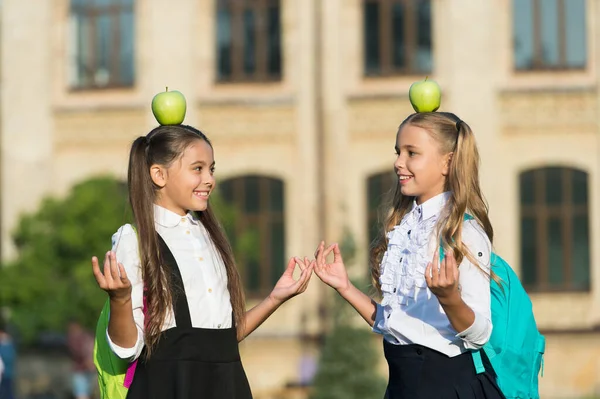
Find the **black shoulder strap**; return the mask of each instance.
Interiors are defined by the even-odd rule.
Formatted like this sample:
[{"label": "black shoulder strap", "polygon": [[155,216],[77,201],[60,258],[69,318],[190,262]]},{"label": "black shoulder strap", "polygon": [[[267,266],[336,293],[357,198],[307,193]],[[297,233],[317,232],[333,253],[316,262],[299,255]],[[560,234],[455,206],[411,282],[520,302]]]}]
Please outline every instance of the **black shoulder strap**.
[{"label": "black shoulder strap", "polygon": [[191,328],[192,326],[190,313],[182,277],[177,263],[172,253],[161,236],[157,233],[161,257],[171,274],[171,292],[173,299],[173,305],[177,327],[187,328]]}]

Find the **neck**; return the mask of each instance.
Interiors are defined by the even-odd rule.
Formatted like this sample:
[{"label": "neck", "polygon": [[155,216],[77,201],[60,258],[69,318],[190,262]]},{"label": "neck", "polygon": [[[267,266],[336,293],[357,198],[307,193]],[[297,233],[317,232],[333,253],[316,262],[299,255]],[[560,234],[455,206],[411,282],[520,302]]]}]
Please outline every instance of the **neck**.
[{"label": "neck", "polygon": [[163,198],[158,198],[155,202],[155,204],[181,216],[185,216],[187,214],[187,210],[180,207],[174,205],[169,201],[167,201]]}]

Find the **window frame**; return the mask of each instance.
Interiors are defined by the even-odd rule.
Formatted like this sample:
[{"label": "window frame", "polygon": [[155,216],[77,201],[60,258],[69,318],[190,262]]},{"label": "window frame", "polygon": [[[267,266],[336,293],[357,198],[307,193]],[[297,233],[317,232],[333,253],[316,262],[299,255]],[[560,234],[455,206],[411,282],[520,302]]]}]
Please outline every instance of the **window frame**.
[{"label": "window frame", "polygon": [[[123,13],[131,13],[133,26],[135,26],[135,0],[131,0],[128,5],[125,0],[114,0],[109,4],[100,6],[87,3],[77,5],[75,1],[70,0],[69,11],[69,17],[74,19],[76,15],[82,15],[91,20],[87,26],[88,34],[88,41],[87,45],[90,50],[86,61],[91,63],[90,70],[97,74],[99,68],[98,61],[98,47],[97,43],[99,32],[97,28],[99,18],[104,15],[110,15],[111,25],[111,33],[109,38],[111,45],[109,56],[109,76],[117,76],[117,78],[110,78],[106,85],[97,84],[94,77],[90,76],[82,79],[79,77],[80,71],[84,66],[78,66],[81,59],[79,51],[80,44],[78,36],[74,39],[73,59],[70,61],[76,76],[73,82],[69,82],[70,91],[79,91],[100,90],[120,88],[131,88],[135,86],[136,80],[136,71],[135,46],[136,42],[135,27],[133,30],[133,50],[131,54],[131,60],[133,72],[131,82],[123,82],[120,63],[121,59],[122,37],[120,18]],[[90,83],[85,82],[89,77]],[[72,31],[71,35],[78,34]]]},{"label": "window frame", "polygon": [[[259,83],[278,82],[283,79],[283,32],[281,0],[216,0],[215,19],[215,80],[218,84],[241,83]],[[219,14],[223,9],[227,10],[230,16],[230,26],[231,46],[229,54],[229,59],[231,71],[228,76],[222,76],[221,71],[221,57],[219,43]],[[251,9],[255,14],[255,22],[254,33],[255,41],[254,56],[255,68],[254,72],[249,74],[245,72],[245,60],[244,55],[246,50],[243,18],[246,9]],[[279,68],[276,73],[270,73],[269,68],[269,44],[271,39],[269,33],[269,12],[271,7],[275,7],[278,12],[278,25],[276,38],[278,45],[277,53]]]},{"label": "window frame", "polygon": [[[532,284],[521,278],[527,291],[534,292],[589,292],[591,288],[591,233],[589,192],[590,188],[588,171],[564,166],[548,166],[524,170],[519,175],[519,225],[526,218],[534,220],[535,226],[535,279]],[[572,259],[574,251],[572,245],[575,235],[573,219],[578,216],[587,218],[587,241],[588,261],[587,268],[588,276],[587,287],[576,287],[573,281],[573,270]],[[558,219],[561,223],[562,269],[564,278],[562,284],[558,286],[549,282],[550,266],[548,260],[548,253],[549,221]],[[549,170],[556,170],[560,171],[561,184],[563,185],[563,196],[561,202],[557,204],[549,204],[546,197],[547,174]],[[575,190],[573,186],[575,173],[585,173],[587,195],[584,204],[573,204],[573,197]],[[533,202],[529,204],[524,204],[522,188],[522,181],[527,175],[532,176],[533,186]],[[524,245],[521,226],[520,230],[519,253],[521,268],[521,276],[523,276],[525,266],[523,257]]]},{"label": "window frame", "polygon": [[[432,64],[430,69],[426,69],[420,70],[414,67],[418,42],[418,23],[417,18],[409,18],[417,13],[417,2],[429,2],[431,10],[430,19],[430,29],[433,31],[433,3],[429,0],[362,0],[363,30],[363,36],[362,40],[363,50],[363,76],[367,78],[371,78],[397,76],[411,76],[427,74],[433,74],[434,67],[433,58],[433,32],[431,34],[431,40],[430,49]],[[378,12],[378,20],[379,24],[378,35],[379,72],[369,72],[367,66],[367,32],[366,9],[368,3],[376,3],[379,5]],[[401,67],[394,66],[393,53],[393,49],[396,42],[393,37],[393,5],[398,3],[404,5],[406,12],[403,29],[404,35],[404,44],[406,49],[405,56],[405,66]]]},{"label": "window frame", "polygon": [[568,29],[564,10],[565,0],[556,0],[557,4],[558,26],[557,25],[558,47],[559,61],[557,66],[548,65],[543,59],[543,50],[541,34],[542,24],[541,8],[540,3],[541,0],[530,0],[532,4],[533,21],[531,22],[533,49],[532,65],[529,67],[517,67],[515,54],[516,48],[515,20],[514,16],[515,12],[514,3],[511,4],[512,10],[512,39],[513,61],[513,68],[515,72],[520,73],[549,72],[574,71],[584,71],[588,69],[590,57],[588,49],[589,33],[587,27],[587,21],[585,17],[588,7],[587,1],[585,1],[584,21],[585,27],[585,35],[586,45],[585,62],[583,66],[567,66],[567,48],[566,35]]}]

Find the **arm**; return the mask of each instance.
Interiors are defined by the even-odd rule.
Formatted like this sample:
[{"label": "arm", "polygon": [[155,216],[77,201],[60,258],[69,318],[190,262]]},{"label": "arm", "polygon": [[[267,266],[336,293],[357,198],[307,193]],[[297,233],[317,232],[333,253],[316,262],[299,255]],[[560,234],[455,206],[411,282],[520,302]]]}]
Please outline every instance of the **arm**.
[{"label": "arm", "polygon": [[[315,272],[320,279],[328,285],[335,289],[361,316],[372,328],[375,321],[377,310],[377,305],[375,301],[355,287],[349,280],[338,244],[333,244],[324,250],[324,244],[322,241],[316,252],[317,262],[315,268]],[[333,251],[334,255],[334,259],[332,263],[328,264],[326,260],[327,255]]]},{"label": "arm", "polygon": [[[137,236],[131,227],[126,226],[113,236],[113,251],[109,252],[105,258],[103,272],[100,271],[97,258],[93,257],[92,262],[95,277],[99,286],[108,293],[110,304],[110,316],[107,331],[107,340],[114,353],[122,359],[133,360],[139,356],[143,347],[143,327],[144,323],[143,306],[143,282],[141,278],[139,255],[137,251]],[[123,263],[116,262],[118,258]]]},{"label": "arm", "polygon": [[[283,274],[268,297],[250,310],[246,312],[244,324],[238,331],[238,341],[242,340],[249,335],[256,329],[282,305],[287,300],[305,291],[308,285],[314,266],[314,262],[309,262],[307,258],[303,261],[298,258],[291,258]],[[293,273],[297,263],[302,271],[298,280],[294,280]]]},{"label": "arm", "polygon": [[488,341],[492,331],[490,301],[490,282],[485,273],[489,273],[489,262],[491,247],[483,232],[479,233],[471,228],[465,228],[463,242],[468,249],[476,249],[475,253],[482,261],[480,265],[484,270],[474,265],[465,257],[460,266],[460,273],[452,252],[448,252],[438,270],[439,256],[437,250],[432,261],[426,269],[426,280],[430,289],[437,297],[453,328],[458,332],[457,336],[462,339],[468,349],[477,349],[483,346]]}]

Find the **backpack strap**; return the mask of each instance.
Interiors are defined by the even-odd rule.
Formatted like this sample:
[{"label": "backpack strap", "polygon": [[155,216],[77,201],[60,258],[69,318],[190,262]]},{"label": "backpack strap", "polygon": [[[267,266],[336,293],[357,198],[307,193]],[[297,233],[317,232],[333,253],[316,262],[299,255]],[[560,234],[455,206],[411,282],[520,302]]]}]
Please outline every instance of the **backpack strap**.
[{"label": "backpack strap", "polygon": [[[125,388],[129,388],[133,381],[138,360],[138,358],[128,365],[126,373],[124,379],[123,385]],[[143,294],[144,292],[143,299],[143,313],[146,317],[147,307],[147,298],[145,294],[146,290],[146,287],[144,283]],[[136,228],[132,225],[133,228],[136,234],[138,233]],[[145,320],[145,324],[148,322]]]},{"label": "backpack strap", "polygon": [[485,372],[485,368],[482,361],[481,354],[481,348],[480,350],[472,351],[472,356],[476,372],[476,374],[480,374]]}]

